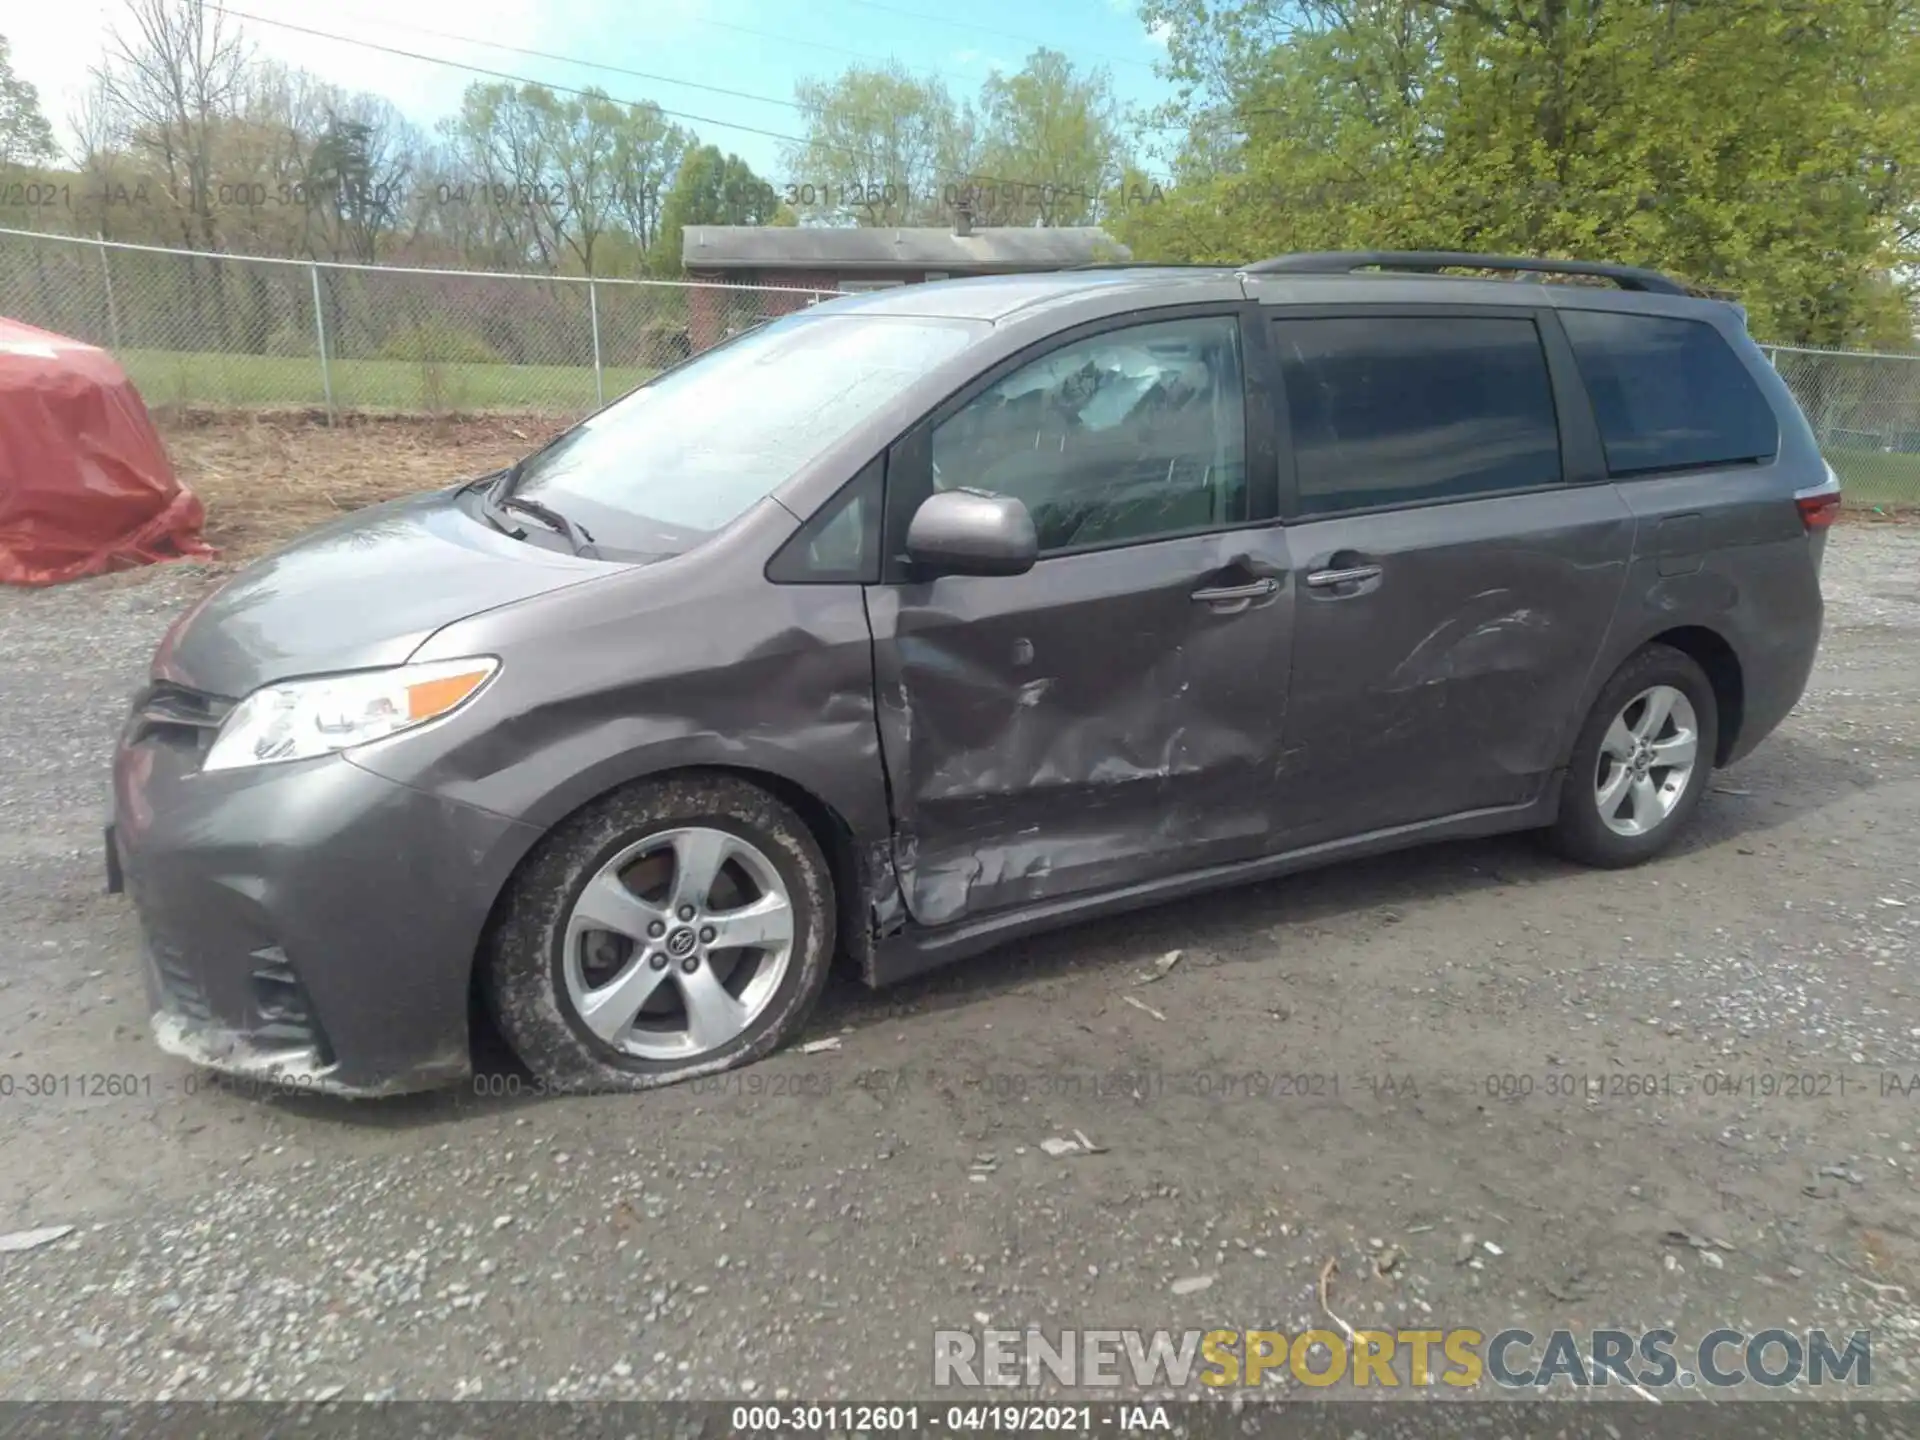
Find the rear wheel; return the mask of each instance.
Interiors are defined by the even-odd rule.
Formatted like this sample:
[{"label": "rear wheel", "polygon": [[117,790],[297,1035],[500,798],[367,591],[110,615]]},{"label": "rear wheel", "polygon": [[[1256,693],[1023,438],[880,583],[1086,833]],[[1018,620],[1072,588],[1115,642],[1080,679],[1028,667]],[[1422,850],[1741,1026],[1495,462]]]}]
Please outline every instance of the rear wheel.
[{"label": "rear wheel", "polygon": [[1577,738],[1562,795],[1558,820],[1548,833],[1554,847],[1569,858],[1601,867],[1624,867],[1648,860],[1671,844],[1696,808],[1711,770],[1717,742],[1717,704],[1710,681],[1692,657],[1667,645],[1649,645],[1628,659],[1603,690]]},{"label": "rear wheel", "polygon": [[485,986],[497,1024],[521,1060],[550,1088],[567,1090],[648,1088],[742,1064],[767,1054],[799,1029],[823,985],[833,949],[834,902],[828,867],[808,829],[786,806],[754,786],[724,776],[692,776],[631,786],[594,803],[545,839],[515,877],[485,956]]}]

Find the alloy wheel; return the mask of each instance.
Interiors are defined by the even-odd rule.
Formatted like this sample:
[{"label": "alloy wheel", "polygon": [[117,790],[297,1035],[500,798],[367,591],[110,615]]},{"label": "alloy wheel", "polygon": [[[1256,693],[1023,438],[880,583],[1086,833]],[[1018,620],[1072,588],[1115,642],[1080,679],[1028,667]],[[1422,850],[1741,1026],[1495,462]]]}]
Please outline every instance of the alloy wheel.
[{"label": "alloy wheel", "polygon": [[1594,799],[1604,824],[1617,834],[1630,837],[1644,836],[1665,822],[1688,791],[1698,759],[1698,722],[1692,705],[1682,690],[1665,684],[1650,687],[1633,697],[1614,718],[1601,741],[1594,779]]},{"label": "alloy wheel", "polygon": [[567,996],[580,1023],[604,1044],[628,1055],[650,1061],[687,1061],[722,1049],[760,1018],[781,986],[792,958],[796,926],[792,899],[775,866],[758,847],[729,831],[695,826],[660,831],[623,848],[598,870],[576,898],[566,924],[563,975]]}]

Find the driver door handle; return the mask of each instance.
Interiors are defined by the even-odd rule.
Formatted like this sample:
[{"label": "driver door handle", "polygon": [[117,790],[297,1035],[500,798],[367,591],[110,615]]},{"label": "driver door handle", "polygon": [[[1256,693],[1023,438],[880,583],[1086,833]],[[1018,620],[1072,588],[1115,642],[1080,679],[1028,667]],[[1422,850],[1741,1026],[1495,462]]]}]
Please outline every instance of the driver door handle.
[{"label": "driver door handle", "polygon": [[1320,570],[1309,573],[1305,581],[1310,587],[1323,588],[1378,578],[1383,573],[1380,565],[1360,565],[1345,568]]},{"label": "driver door handle", "polygon": [[1191,599],[1199,603],[1218,603],[1253,600],[1274,593],[1279,587],[1276,579],[1265,577],[1250,583],[1228,586],[1205,588],[1193,592]]}]

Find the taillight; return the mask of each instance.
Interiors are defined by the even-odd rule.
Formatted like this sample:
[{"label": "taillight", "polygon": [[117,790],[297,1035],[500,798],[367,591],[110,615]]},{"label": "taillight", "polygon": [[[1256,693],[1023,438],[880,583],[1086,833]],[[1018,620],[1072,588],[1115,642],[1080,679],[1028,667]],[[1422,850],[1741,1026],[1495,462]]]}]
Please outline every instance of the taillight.
[{"label": "taillight", "polygon": [[1796,503],[1805,527],[1809,530],[1826,528],[1834,523],[1840,513],[1841,495],[1836,491],[1796,497]]},{"label": "taillight", "polygon": [[1816,488],[1797,493],[1794,498],[1804,526],[1809,532],[1828,528],[1835,522],[1840,512],[1842,488],[1839,476],[1830,463],[1823,462],[1824,484]]}]

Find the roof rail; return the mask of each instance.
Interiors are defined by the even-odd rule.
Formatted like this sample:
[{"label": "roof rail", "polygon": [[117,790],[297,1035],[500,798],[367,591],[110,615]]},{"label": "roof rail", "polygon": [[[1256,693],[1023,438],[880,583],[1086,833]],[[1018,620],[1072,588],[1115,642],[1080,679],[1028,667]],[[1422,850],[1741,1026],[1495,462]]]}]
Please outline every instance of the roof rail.
[{"label": "roof rail", "polygon": [[1423,251],[1358,251],[1350,252],[1320,252],[1283,255],[1243,266],[1242,274],[1345,274],[1368,268],[1419,270],[1463,268],[1587,276],[1611,279],[1623,290],[1680,295],[1690,293],[1683,284],[1658,271],[1630,266],[1596,262],[1496,256],[1461,252]]},{"label": "roof rail", "polygon": [[1176,261],[1129,259],[1116,261],[1095,261],[1079,262],[1058,268],[1068,271],[1187,268],[1213,270],[1232,270],[1236,268],[1229,262]]}]

